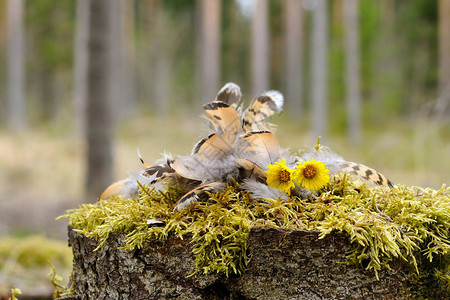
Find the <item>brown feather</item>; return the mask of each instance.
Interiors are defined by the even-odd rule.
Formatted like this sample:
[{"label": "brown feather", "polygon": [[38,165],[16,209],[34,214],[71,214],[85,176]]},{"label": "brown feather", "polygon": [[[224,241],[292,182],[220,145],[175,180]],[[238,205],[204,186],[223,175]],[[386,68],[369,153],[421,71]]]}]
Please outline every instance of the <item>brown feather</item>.
[{"label": "brown feather", "polygon": [[101,195],[100,194],[99,200],[102,200],[107,199],[113,196],[120,195],[122,195],[126,189],[126,183],[130,180],[126,179],[123,179],[112,184],[105,189]]},{"label": "brown feather", "polygon": [[254,152],[254,156],[261,160],[268,161],[270,164],[278,160],[279,156],[280,145],[278,140],[274,134],[270,132],[266,131],[261,131],[259,132],[252,132],[245,135],[242,138],[247,141],[250,145],[245,149],[250,152]]},{"label": "brown feather", "polygon": [[270,131],[270,125],[266,120],[275,114],[281,111],[283,102],[283,97],[280,92],[274,91],[269,91],[263,93],[255,99],[253,101],[245,112],[242,122],[243,124],[243,128],[245,132],[258,131]]},{"label": "brown feather", "polygon": [[210,191],[217,191],[224,188],[226,185],[226,183],[220,182],[212,182],[214,183],[210,183],[203,185],[202,185],[190,191],[180,198],[180,199],[175,206],[174,210],[181,210],[185,208],[194,202],[198,201],[200,199],[204,196],[206,196],[205,192]]},{"label": "brown feather", "polygon": [[221,101],[226,103],[231,106],[239,102],[241,98],[242,94],[239,86],[233,83],[229,82],[230,83],[225,84],[216,96],[215,101]]},{"label": "brown feather", "polygon": [[256,180],[260,182],[265,182],[267,177],[267,175],[265,171],[259,166],[255,163],[247,159],[241,158],[237,158],[235,161],[236,166],[239,168],[240,172],[240,179],[247,179],[251,178]]},{"label": "brown feather", "polygon": [[219,133],[227,132],[228,134],[226,137],[230,143],[234,142],[237,134],[241,131],[241,124],[239,116],[235,109],[231,107],[227,104],[223,102],[219,101],[215,101],[205,105],[203,107],[208,117],[216,132]]},{"label": "brown feather", "polygon": [[374,169],[358,163],[350,162],[344,161],[346,162],[341,162],[337,163],[338,167],[339,167],[341,172],[347,173],[358,177],[370,183],[377,185],[392,188],[396,186],[388,179],[385,176]]},{"label": "brown feather", "polygon": [[[232,145],[229,141],[228,134],[224,133],[220,134],[214,133],[203,139],[196,144],[192,153],[193,155],[197,153],[204,155],[204,157],[214,157],[219,158],[223,156],[231,153],[233,149]],[[199,158],[203,158],[200,155]]]}]

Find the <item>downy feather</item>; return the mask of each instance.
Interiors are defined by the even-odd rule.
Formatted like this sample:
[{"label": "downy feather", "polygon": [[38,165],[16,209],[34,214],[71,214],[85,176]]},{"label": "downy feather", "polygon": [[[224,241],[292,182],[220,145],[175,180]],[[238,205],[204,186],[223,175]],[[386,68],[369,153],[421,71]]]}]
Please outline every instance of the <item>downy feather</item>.
[{"label": "downy feather", "polygon": [[287,201],[289,199],[288,198],[287,194],[276,188],[266,185],[268,184],[262,183],[253,179],[246,179],[240,187],[244,190],[251,192],[253,197],[257,199],[261,199],[266,198],[275,199],[279,198]]}]

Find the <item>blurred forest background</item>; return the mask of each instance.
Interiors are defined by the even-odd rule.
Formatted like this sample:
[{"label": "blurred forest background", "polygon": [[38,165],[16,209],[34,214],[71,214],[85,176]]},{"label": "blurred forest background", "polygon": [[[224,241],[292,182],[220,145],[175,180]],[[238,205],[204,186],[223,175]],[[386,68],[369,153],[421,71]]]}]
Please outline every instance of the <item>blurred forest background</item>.
[{"label": "blurred forest background", "polygon": [[315,144],[320,135],[323,143],[347,159],[371,166],[383,172],[395,183],[436,188],[449,183],[450,163],[450,1],[446,0],[84,0],[52,1],[0,0],[0,297],[7,292],[7,287],[18,287],[28,294],[49,293],[47,258],[65,272],[70,269],[70,251],[64,244],[67,223],[53,219],[84,202],[94,202],[99,193],[112,181],[125,177],[140,166],[136,153],[137,146],[148,164],[161,157],[163,150],[184,156],[205,133],[200,117],[202,104],[211,101],[222,85],[230,81],[240,84],[246,103],[266,89],[280,90],[286,96],[284,113],[274,119],[281,145],[294,151]]}]

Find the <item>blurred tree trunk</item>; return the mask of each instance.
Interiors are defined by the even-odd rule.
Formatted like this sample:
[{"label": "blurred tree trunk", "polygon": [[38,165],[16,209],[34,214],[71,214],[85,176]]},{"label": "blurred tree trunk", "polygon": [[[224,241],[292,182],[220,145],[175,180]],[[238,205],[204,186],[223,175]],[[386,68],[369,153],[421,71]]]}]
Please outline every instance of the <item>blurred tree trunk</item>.
[{"label": "blurred tree trunk", "polygon": [[129,0],[112,1],[109,6],[110,12],[109,16],[111,29],[110,38],[111,79],[110,84],[111,94],[113,106],[113,115],[119,120],[127,116],[133,115],[136,111],[136,103],[134,91],[133,60],[134,31],[133,8],[128,6],[133,5],[133,1]]},{"label": "blurred tree trunk", "polygon": [[200,66],[201,70],[201,83],[202,103],[206,103],[212,101],[219,88],[220,70],[220,64],[221,24],[221,0],[200,0],[199,3],[200,7],[201,19],[201,62]]},{"label": "blurred tree trunk", "polygon": [[314,138],[326,135],[327,121],[328,116],[327,113],[328,86],[327,82],[328,78],[328,43],[327,0],[316,0],[316,6],[312,13],[312,23],[311,62],[311,100],[313,101],[312,106],[312,126]]},{"label": "blurred tree trunk", "polygon": [[123,31],[122,34],[123,38],[124,68],[125,98],[124,98],[126,109],[129,115],[133,116],[137,114],[136,81],[135,70],[136,54],[135,23],[135,0],[125,0],[123,3],[123,11],[122,15],[123,19],[122,26]]},{"label": "blurred tree trunk", "polygon": [[124,94],[125,90],[123,68],[124,67],[123,60],[123,50],[122,45],[123,41],[122,30],[122,1],[115,0],[108,3],[110,33],[109,31],[109,43],[110,77],[109,86],[112,105],[112,115],[115,116],[114,123],[119,119],[121,119],[124,112]]},{"label": "blurred tree trunk", "polygon": [[253,4],[254,6],[251,31],[252,31],[252,45],[251,49],[252,57],[251,73],[252,79],[252,96],[255,96],[268,88],[269,84],[269,71],[268,67],[269,57],[269,50],[268,11],[268,4],[267,0],[255,0]]},{"label": "blurred tree trunk", "polygon": [[359,82],[360,78],[359,31],[359,19],[358,0],[344,0],[343,7],[343,11],[345,26],[345,47],[346,69],[346,96],[348,120],[348,134],[351,142],[355,144],[359,143],[361,139],[361,115],[360,92],[360,86]]},{"label": "blurred tree trunk", "polygon": [[439,68],[439,78],[440,90],[443,90],[446,84],[449,84],[450,78],[450,1],[446,0],[439,0]]},{"label": "blurred tree trunk", "polygon": [[112,182],[113,174],[113,125],[111,113],[111,101],[109,93],[110,67],[110,61],[109,48],[110,44],[109,37],[110,30],[109,19],[110,6],[113,1],[107,0],[90,0],[89,13],[88,66],[87,99],[87,131],[88,153],[87,182],[87,194],[91,197],[98,197],[102,191]]},{"label": "blurred tree trunk", "polygon": [[153,72],[153,89],[152,91],[153,101],[157,114],[163,116],[167,115],[169,108],[169,96],[171,68],[170,63],[170,58],[173,51],[167,39],[166,35],[168,31],[168,23],[167,21],[169,18],[166,14],[160,3],[154,6],[155,11],[153,13],[154,17],[151,24],[154,35],[149,39],[153,39],[155,43],[159,47],[153,47],[153,54],[155,58]]},{"label": "blurred tree trunk", "polygon": [[303,85],[302,67],[303,65],[302,58],[303,52],[302,48],[303,42],[303,21],[301,0],[288,0],[284,3],[285,15],[285,28],[286,50],[286,104],[291,115],[298,119],[302,117],[303,110],[302,112],[303,101],[302,97]]},{"label": "blurred tree trunk", "polygon": [[77,135],[81,137],[87,128],[85,123],[86,117],[87,72],[88,54],[88,40],[89,18],[89,0],[77,0],[76,8],[75,35],[75,46],[74,69],[74,100],[75,122],[75,127]]},{"label": "blurred tree trunk", "polygon": [[440,95],[435,106],[435,110],[442,115],[450,112],[450,1],[446,0],[439,0],[439,68],[439,85]]},{"label": "blurred tree trunk", "polygon": [[[6,7],[7,3],[6,0],[0,0],[0,61],[5,62],[7,50],[6,49],[7,41],[6,43],[7,35],[7,27],[6,23],[8,18],[7,17],[7,11]],[[6,112],[6,105],[5,101],[6,97],[5,86],[6,68],[0,68],[0,121],[0,126],[6,118],[7,113]]]},{"label": "blurred tree trunk", "polygon": [[7,126],[12,129],[17,130],[22,130],[27,126],[26,122],[25,107],[25,100],[24,55],[24,41],[23,18],[23,0],[8,0],[7,5],[8,29],[7,46],[8,44],[7,55]]}]

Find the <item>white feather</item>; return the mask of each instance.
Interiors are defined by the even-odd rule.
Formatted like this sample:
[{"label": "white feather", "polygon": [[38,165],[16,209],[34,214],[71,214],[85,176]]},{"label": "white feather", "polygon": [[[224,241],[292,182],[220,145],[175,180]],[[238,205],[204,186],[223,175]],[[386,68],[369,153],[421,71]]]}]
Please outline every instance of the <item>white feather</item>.
[{"label": "white feather", "polygon": [[284,102],[284,97],[279,91],[273,90],[268,90],[270,91],[266,91],[260,95],[263,96],[267,96],[271,97],[274,101],[277,107],[277,112],[279,112],[282,110]]},{"label": "white feather", "polygon": [[240,187],[244,190],[251,192],[254,198],[259,199],[267,198],[274,199],[280,198],[286,201],[288,200],[288,195],[280,190],[257,181],[252,179],[246,179]]},{"label": "white feather", "polygon": [[235,158],[232,156],[227,156],[223,158],[219,159],[212,157],[207,157],[200,159],[196,156],[178,156],[176,162],[185,167],[187,174],[179,174],[182,176],[192,179],[202,181],[203,183],[207,183],[219,181],[225,181],[233,177],[237,178],[239,171],[236,167],[234,162]]}]

